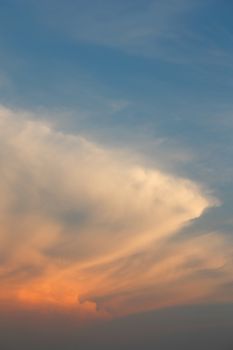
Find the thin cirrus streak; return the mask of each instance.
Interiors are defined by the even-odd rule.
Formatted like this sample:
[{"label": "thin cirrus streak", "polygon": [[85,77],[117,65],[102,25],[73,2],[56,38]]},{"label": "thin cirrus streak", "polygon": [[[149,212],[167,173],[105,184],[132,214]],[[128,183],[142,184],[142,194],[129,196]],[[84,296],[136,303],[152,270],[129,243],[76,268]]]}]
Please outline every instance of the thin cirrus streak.
[{"label": "thin cirrus streak", "polygon": [[134,163],[127,153],[119,152],[99,146],[83,137],[69,135],[54,130],[43,122],[36,121],[29,113],[24,113],[1,107],[0,112],[0,164],[1,168],[0,191],[1,226],[0,235],[0,278],[1,286],[0,297],[1,305],[15,305],[15,307],[52,308],[72,311],[80,318],[89,318],[110,317],[172,305],[209,301],[226,301],[232,299],[227,289],[232,283],[232,251],[225,238],[217,233],[207,233],[194,237],[176,238],[177,232],[193,219],[199,217],[205,209],[216,204],[215,200],[207,196],[199,186],[191,181]]}]

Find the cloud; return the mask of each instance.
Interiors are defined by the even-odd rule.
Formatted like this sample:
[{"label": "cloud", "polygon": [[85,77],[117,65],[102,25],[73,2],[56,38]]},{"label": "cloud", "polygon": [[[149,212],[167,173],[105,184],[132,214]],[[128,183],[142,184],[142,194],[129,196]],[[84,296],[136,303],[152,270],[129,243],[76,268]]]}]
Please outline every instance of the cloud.
[{"label": "cloud", "polygon": [[41,307],[62,308],[71,310],[81,318],[115,316],[168,305],[180,304],[203,300],[208,297],[223,299],[223,292],[216,293],[217,289],[230,282],[232,274],[232,266],[230,246],[225,240],[216,234],[202,235],[196,238],[188,237],[180,241],[177,234],[180,229],[202,214],[205,209],[216,204],[215,200],[208,196],[201,186],[189,180],[162,172],[159,168],[149,169],[142,164],[136,164],[129,152],[122,150],[115,150],[98,145],[82,136],[66,134],[56,130],[44,122],[36,120],[31,113],[0,107],[0,165],[1,169],[0,188],[0,262],[1,300],[26,307]]},{"label": "cloud", "polygon": [[[83,43],[87,43],[119,50],[128,54],[161,59],[167,62],[188,64],[193,63],[206,64],[211,62],[217,64],[230,64],[231,54],[221,48],[218,42],[213,42],[213,38],[210,40],[206,27],[200,33],[201,24],[196,22],[199,14],[206,14],[207,19],[206,26],[212,30],[212,21],[208,18],[209,6],[203,5],[201,1],[185,0],[167,0],[162,2],[153,0],[132,2],[132,1],[117,2],[113,1],[92,1],[87,4],[81,0],[76,3],[59,1],[59,3],[50,0],[39,7],[35,4],[37,17],[54,33],[58,35],[66,36],[69,41]],[[53,21],[50,20],[53,15]]]},{"label": "cloud", "polygon": [[[51,0],[43,4],[43,11],[38,6],[37,13],[47,25],[58,33],[62,33],[68,36],[71,40],[120,49],[128,53],[152,57],[164,56],[164,52],[170,52],[171,47],[174,54],[174,44],[182,46],[181,41],[188,38],[182,38],[182,25],[180,19],[189,13],[197,4],[192,1],[176,0],[170,0],[163,2],[153,1],[139,1],[135,2],[129,1],[122,2],[108,1],[92,1],[87,5],[83,0],[76,3],[60,1],[58,3]],[[51,21],[51,14],[53,14],[53,21]]]},{"label": "cloud", "polygon": [[[98,0],[86,2],[81,0],[75,2],[62,0],[58,1],[48,0],[39,3],[33,0],[32,12],[36,19],[54,35],[58,37],[66,38],[68,42],[89,44],[119,50],[124,53],[149,58],[155,58],[167,62],[178,64],[218,65],[232,67],[232,54],[223,43],[227,40],[232,40],[227,22],[224,28],[214,15],[220,11],[211,3],[204,3],[198,0],[175,0],[157,1],[153,0],[143,1],[124,1]],[[206,21],[201,21],[204,15]],[[216,31],[219,36],[213,36]]]}]

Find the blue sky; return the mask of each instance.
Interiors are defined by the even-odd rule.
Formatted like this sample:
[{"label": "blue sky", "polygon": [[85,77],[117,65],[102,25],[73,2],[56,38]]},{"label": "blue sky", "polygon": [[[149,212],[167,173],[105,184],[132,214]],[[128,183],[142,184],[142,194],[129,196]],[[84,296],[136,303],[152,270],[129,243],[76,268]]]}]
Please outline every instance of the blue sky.
[{"label": "blue sky", "polygon": [[[37,261],[40,250],[47,279],[52,271],[44,266],[52,264],[57,277],[57,259],[70,264],[69,274],[64,273],[68,281],[82,262],[88,265],[101,258],[101,266],[95,267],[104,282],[104,292],[86,284],[78,296],[87,303],[87,311],[94,302],[104,318],[106,310],[117,314],[118,297],[125,299],[118,309],[125,309],[127,314],[157,309],[152,296],[158,292],[149,282],[150,278],[136,286],[132,271],[127,268],[127,261],[144,273],[143,266],[161,259],[161,270],[170,253],[176,259],[179,254],[190,260],[181,266],[194,266],[195,281],[207,289],[202,277],[208,275],[213,290],[183,302],[194,304],[200,302],[232,302],[232,262],[233,152],[233,26],[232,22],[233,2],[225,0],[85,0],[0,0],[0,105],[1,139],[0,165],[9,176],[0,185],[4,198],[16,198],[12,210],[3,204],[5,216],[14,223],[22,217],[22,231],[28,232],[36,225],[58,241],[52,242],[41,234],[44,246],[36,235],[37,249],[25,233],[26,245],[33,253],[33,262]],[[23,297],[47,299],[47,295],[38,296],[37,276],[41,267],[35,266],[30,259],[20,265],[23,259],[14,249],[12,241],[6,245],[13,260],[6,264],[7,276],[18,276],[14,282]],[[160,253],[155,248],[141,251],[138,242],[134,247],[131,241],[133,229],[137,231],[140,243],[145,235],[150,243],[149,232],[155,229],[170,235],[168,241],[159,241]],[[182,290],[189,294],[191,276],[181,281],[179,275],[174,283],[178,291],[171,298],[173,306],[182,304],[178,296]],[[17,281],[28,274],[29,289],[23,290]],[[166,214],[175,227],[163,228],[161,217]],[[157,192],[158,212],[153,212],[155,199],[148,195],[155,187]],[[121,278],[123,271],[134,284],[127,285],[127,294]],[[119,252],[118,243],[128,247],[122,257]],[[108,270],[105,264],[110,255],[114,257]],[[145,199],[145,208],[138,209],[138,201]],[[159,218],[156,224],[148,213],[155,213]],[[167,295],[165,282],[161,280],[161,289]],[[162,306],[169,302],[158,296]],[[14,266],[16,260],[20,266],[20,274]],[[192,246],[198,258],[191,257]],[[201,247],[206,247],[206,262]],[[145,301],[145,310],[137,305]],[[128,190],[128,185],[135,182],[133,189]],[[113,285],[118,282],[119,290],[114,290]],[[6,258],[0,248],[0,259]],[[80,231],[80,237],[75,236],[75,230]],[[197,270],[201,260],[204,267]],[[59,278],[59,289],[64,287]],[[62,237],[67,230],[69,238]],[[122,239],[126,230],[127,241]],[[147,292],[142,292],[144,282]],[[26,294],[33,289],[33,295]],[[119,202],[125,203],[121,209]],[[134,227],[136,221],[140,228]],[[114,231],[118,237],[111,236]]]}]

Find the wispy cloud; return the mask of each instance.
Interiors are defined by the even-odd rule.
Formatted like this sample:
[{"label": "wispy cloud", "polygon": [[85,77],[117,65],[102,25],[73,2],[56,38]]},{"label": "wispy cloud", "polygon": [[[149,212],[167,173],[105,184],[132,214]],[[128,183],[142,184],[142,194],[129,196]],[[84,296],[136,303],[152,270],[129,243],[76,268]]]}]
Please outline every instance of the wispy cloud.
[{"label": "wispy cloud", "polygon": [[[221,26],[214,20],[207,18],[205,23],[196,24],[196,15],[202,13],[208,15],[213,6],[210,2],[192,1],[177,0],[157,1],[152,0],[144,1],[91,1],[87,3],[82,1],[72,2],[56,1],[50,0],[37,8],[37,15],[54,33],[64,36],[74,42],[75,41],[109,47],[130,54],[152,58],[156,58],[175,63],[190,63],[232,65],[232,51],[222,44],[226,37],[232,38],[231,34],[228,29]],[[219,42],[219,37],[223,38]]]},{"label": "wispy cloud", "polygon": [[207,297],[220,300],[226,299],[226,293],[218,291],[232,281],[232,269],[231,250],[224,238],[214,234],[201,235],[197,238],[176,239],[177,232],[183,227],[202,214],[205,209],[216,204],[215,200],[208,197],[203,188],[189,180],[165,173],[157,168],[149,169],[140,164],[135,164],[129,153],[100,146],[80,135],[70,135],[52,129],[48,124],[34,120],[30,113],[0,107],[0,165],[1,169],[0,190],[1,194],[0,205],[1,211],[0,256],[1,262],[0,275],[1,285],[0,298],[18,304],[71,308],[79,317],[117,315],[170,305],[199,301],[204,301]]},{"label": "wispy cloud", "polygon": [[[69,35],[72,39],[104,46],[121,49],[129,53],[133,53],[146,56],[161,56],[161,41],[163,41],[162,46],[180,44],[182,26],[180,22],[181,17],[188,13],[194,6],[194,1],[172,0],[163,2],[157,1],[140,1],[136,2],[128,1],[124,2],[106,1],[95,1],[87,3],[80,1],[68,5],[62,1],[54,6],[54,1],[45,2],[43,9],[43,13],[39,8],[40,15],[45,19],[50,19],[47,23],[50,27]],[[51,21],[51,12],[55,15],[53,21]]]}]

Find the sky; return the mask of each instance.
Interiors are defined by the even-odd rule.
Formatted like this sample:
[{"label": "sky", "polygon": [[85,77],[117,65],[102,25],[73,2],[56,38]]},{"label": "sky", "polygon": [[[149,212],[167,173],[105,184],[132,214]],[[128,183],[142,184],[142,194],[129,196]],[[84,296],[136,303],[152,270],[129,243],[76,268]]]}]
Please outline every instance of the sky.
[{"label": "sky", "polygon": [[233,97],[233,26],[232,22],[233,2],[225,0],[29,0],[0,0],[0,300],[0,347],[5,350],[98,349],[193,350],[233,349],[233,198]]}]

